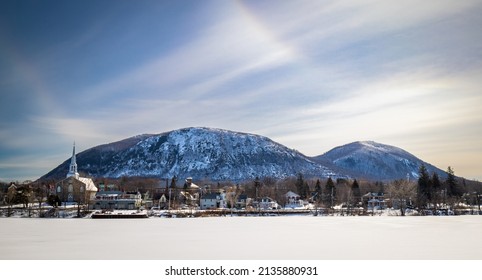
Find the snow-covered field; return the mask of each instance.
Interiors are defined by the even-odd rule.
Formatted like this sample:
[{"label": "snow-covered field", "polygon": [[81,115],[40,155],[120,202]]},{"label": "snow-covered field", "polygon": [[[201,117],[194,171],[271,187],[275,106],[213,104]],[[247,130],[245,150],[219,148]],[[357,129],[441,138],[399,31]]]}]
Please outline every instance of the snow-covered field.
[{"label": "snow-covered field", "polygon": [[153,259],[160,260],[187,259],[194,260],[209,259],[240,260],[265,259],[301,259],[324,260],[369,259],[373,260],[394,259],[404,260],[417,259],[482,259],[482,216],[404,217],[334,217],[293,216],[289,217],[229,217],[172,219],[162,218],[120,220],[67,219],[0,218],[0,259],[48,259],[52,260],[69,259],[83,260],[114,259]]}]

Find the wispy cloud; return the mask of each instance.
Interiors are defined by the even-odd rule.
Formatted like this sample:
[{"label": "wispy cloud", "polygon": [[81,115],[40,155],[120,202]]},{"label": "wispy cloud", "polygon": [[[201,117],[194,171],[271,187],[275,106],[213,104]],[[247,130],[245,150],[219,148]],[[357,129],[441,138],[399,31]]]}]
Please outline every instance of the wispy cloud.
[{"label": "wispy cloud", "polygon": [[[479,151],[482,122],[477,110],[482,101],[479,96],[482,66],[479,59],[482,40],[480,34],[482,1],[371,1],[245,1],[216,3],[200,25],[190,26],[187,34],[176,34],[176,26],[180,23],[176,17],[166,19],[174,28],[164,40],[183,38],[175,48],[161,48],[153,55],[132,52],[128,63],[120,56],[115,70],[107,65],[117,58],[106,51],[113,33],[126,37],[118,41],[127,42],[123,54],[142,45],[150,49],[161,40],[150,39],[158,34],[156,29],[140,41],[129,42],[136,30],[131,27],[124,33],[111,30],[112,19],[125,18],[141,26],[130,14],[114,15],[108,20],[99,18],[63,43],[35,55],[46,59],[31,61],[16,53],[17,45],[1,45],[2,49],[10,51],[9,64],[14,65],[14,73],[6,83],[18,86],[7,94],[12,97],[22,89],[26,96],[23,108],[37,108],[23,115],[22,122],[1,123],[0,149],[21,150],[33,144],[27,135],[35,134],[37,139],[69,147],[74,140],[85,148],[142,133],[154,133],[189,126],[211,126],[262,134],[310,155],[319,154],[334,146],[361,139],[369,139],[401,146],[437,161],[436,154],[470,145]],[[74,55],[84,45],[100,60],[93,63],[94,58],[82,61]],[[78,64],[92,72],[88,77],[68,75]],[[207,14],[193,9],[191,14],[201,18]],[[459,164],[464,160],[452,152],[455,163]],[[5,166],[13,166],[10,159],[0,162]],[[13,141],[11,135],[22,135],[21,140]],[[96,39],[102,39],[102,46],[96,47]],[[98,64],[108,72],[98,71]],[[447,144],[425,145],[430,142]],[[143,18],[137,13],[135,19]]]},{"label": "wispy cloud", "polygon": [[232,17],[228,14],[221,19],[219,23],[206,29],[199,35],[186,44],[168,53],[164,53],[145,64],[120,76],[84,90],[87,100],[92,101],[106,96],[114,98],[127,90],[134,90],[140,95],[156,97],[186,97],[198,96],[202,93],[207,93],[214,88],[247,74],[253,75],[258,70],[268,69],[290,62],[292,56],[289,49],[282,47],[260,35],[256,29],[251,26],[247,20],[241,17]]}]

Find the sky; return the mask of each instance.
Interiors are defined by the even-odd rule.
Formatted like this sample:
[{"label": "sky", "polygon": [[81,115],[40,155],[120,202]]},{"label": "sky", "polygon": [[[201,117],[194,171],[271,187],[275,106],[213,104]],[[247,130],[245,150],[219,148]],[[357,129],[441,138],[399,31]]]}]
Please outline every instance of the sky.
[{"label": "sky", "polygon": [[481,0],[331,1],[285,1],[281,0],[239,1],[209,0],[145,1],[30,1],[0,1],[0,181],[37,179],[70,157],[74,140],[78,152],[99,145],[146,133],[159,133],[187,127],[211,127],[263,135],[309,156],[320,155],[335,147],[356,141],[369,140],[399,147],[444,170],[450,165],[457,175],[482,181],[482,114],[479,110],[482,104],[482,4]]}]

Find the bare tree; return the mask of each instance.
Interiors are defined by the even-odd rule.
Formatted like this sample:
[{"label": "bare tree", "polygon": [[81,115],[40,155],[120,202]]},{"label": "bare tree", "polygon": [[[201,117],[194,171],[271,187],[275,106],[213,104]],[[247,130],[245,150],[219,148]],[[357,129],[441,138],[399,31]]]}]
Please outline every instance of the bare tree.
[{"label": "bare tree", "polygon": [[[343,204],[342,205],[346,207],[346,214],[349,215],[351,214],[351,209],[354,203],[354,197],[352,189],[348,186],[347,185],[343,185],[339,187],[340,189],[338,193],[337,191],[338,198],[339,196],[338,201],[339,201]],[[342,215],[343,213],[343,206],[342,208]]]},{"label": "bare tree", "polygon": [[277,188],[276,191],[275,199],[280,206],[284,208],[286,205],[288,201],[287,197],[286,196],[286,192],[282,189]]},{"label": "bare tree", "polygon": [[416,198],[417,192],[417,184],[406,180],[396,180],[388,185],[388,191],[390,199],[394,208],[400,207],[401,216],[405,216],[405,209],[409,203],[412,199]]},{"label": "bare tree", "polygon": [[74,200],[76,201],[77,207],[77,217],[79,217],[81,216],[80,211],[81,209],[81,205],[83,205],[85,201],[86,191],[86,186],[82,184],[83,185],[78,186],[73,189],[74,193],[73,191]]},{"label": "bare tree", "polygon": [[12,214],[12,204],[14,203],[17,191],[15,186],[13,185],[9,187],[5,198],[5,202],[7,203],[8,208],[7,213],[7,217],[10,217]]},{"label": "bare tree", "polygon": [[39,216],[41,216],[41,212],[42,202],[46,201],[47,197],[47,188],[44,184],[37,186],[37,188],[35,188],[34,193],[35,201],[38,202],[39,212]]},{"label": "bare tree", "polygon": [[230,205],[231,213],[231,217],[233,213],[233,210],[235,206],[240,194],[241,194],[242,190],[238,185],[235,186],[229,187],[226,192],[226,198],[228,202]]}]

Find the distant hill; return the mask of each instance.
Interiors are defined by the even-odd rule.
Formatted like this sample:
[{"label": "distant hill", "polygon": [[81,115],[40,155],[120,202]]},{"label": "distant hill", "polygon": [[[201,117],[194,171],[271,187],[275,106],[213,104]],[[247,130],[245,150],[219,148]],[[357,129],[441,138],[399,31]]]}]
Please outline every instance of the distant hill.
[{"label": "distant hill", "polygon": [[[133,176],[171,178],[175,175],[179,178],[192,177],[196,179],[227,180],[237,181],[251,180],[257,176],[283,178],[296,175],[301,172],[306,176],[321,177],[337,177],[341,176],[325,166],[298,152],[262,136],[225,130],[208,128],[186,128],[154,135],[141,135],[113,143],[94,147],[78,154],[77,159],[78,170],[94,177],[107,177],[116,178],[124,176]],[[68,171],[70,160],[66,161],[45,175],[42,179],[63,178]]]},{"label": "distant hill", "polygon": [[[193,127],[157,134],[144,134],[119,141],[94,147],[77,154],[78,171],[88,176],[115,178],[126,176],[169,178],[175,176],[179,178],[192,177],[196,180],[205,179],[217,181],[224,180],[241,181],[261,177],[285,178],[301,173],[306,177],[363,178],[373,180],[391,180],[409,177],[417,179],[419,166],[424,163],[430,173],[435,172],[445,179],[445,172],[399,148],[370,141],[356,142],[334,148],[322,155],[311,158],[263,136],[219,129]],[[68,171],[70,159],[67,160],[45,175],[40,179],[55,179],[64,178]]]},{"label": "distant hill", "polygon": [[355,178],[364,178],[374,180],[391,180],[409,177],[413,179],[418,178],[418,171],[420,166],[424,164],[430,173],[436,172],[441,178],[445,178],[445,172],[405,151],[396,147],[378,143],[371,141],[360,141],[337,147],[329,151],[324,154],[313,158],[317,162],[330,166],[338,172],[345,174]]}]

